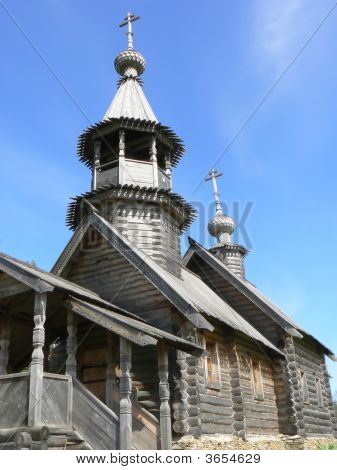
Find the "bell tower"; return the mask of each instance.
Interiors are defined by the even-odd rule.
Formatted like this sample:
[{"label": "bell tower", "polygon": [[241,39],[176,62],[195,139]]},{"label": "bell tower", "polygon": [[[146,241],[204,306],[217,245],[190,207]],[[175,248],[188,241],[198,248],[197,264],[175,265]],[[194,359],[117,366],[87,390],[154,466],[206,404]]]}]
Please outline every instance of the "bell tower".
[{"label": "bell tower", "polygon": [[75,197],[68,209],[67,224],[74,230],[86,214],[87,206],[83,200],[87,200],[110,222],[147,255],[154,259],[173,274],[180,276],[181,253],[180,248],[180,235],[195,218],[195,210],[182,197],[172,192],[172,168],[178,164],[184,152],[184,146],[181,139],[168,127],[161,124],[154,113],[143,91],[143,84],[140,77],[145,72],[146,64],[144,56],[134,49],[132,24],[140,18],[130,12],[120,26],[127,26],[127,48],[117,55],[114,62],[115,69],[120,76],[117,86],[117,91],[102,120],[86,129],[79,138],[78,153],[80,159],[91,171],[92,176],[91,191],[83,195]]}]

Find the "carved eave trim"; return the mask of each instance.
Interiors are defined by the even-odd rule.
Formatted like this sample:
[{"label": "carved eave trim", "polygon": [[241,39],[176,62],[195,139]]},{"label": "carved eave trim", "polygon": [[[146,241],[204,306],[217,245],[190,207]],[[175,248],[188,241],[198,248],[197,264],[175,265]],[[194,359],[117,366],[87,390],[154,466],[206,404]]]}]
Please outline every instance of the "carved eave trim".
[{"label": "carved eave trim", "polygon": [[75,298],[71,298],[66,302],[66,306],[70,308],[75,313],[97,324],[106,329],[111,331],[119,336],[121,336],[141,346],[152,345],[156,345],[158,340],[134,328],[130,325],[125,324],[113,317],[113,313],[106,310],[106,314],[103,316],[101,312],[102,310],[93,305]]},{"label": "carved eave trim", "polygon": [[204,248],[191,238],[189,237],[190,245],[194,252],[196,254],[221,276],[246,297],[257,307],[267,315],[285,331],[290,335],[303,339],[303,335],[290,323],[281,317],[277,311],[275,311],[260,298],[251,290],[249,288],[247,284],[223,265],[212,257]]},{"label": "carved eave trim", "polygon": [[214,327],[207,321],[197,309],[190,304],[173,289],[146,261],[146,255],[142,253],[142,257],[133,249],[132,245],[122,238],[118,232],[106,221],[101,217],[94,213],[91,216],[91,224],[111,246],[117,250],[127,261],[145,276],[154,286],[157,289],[197,328],[213,331]]},{"label": "carved eave trim", "polygon": [[142,132],[155,133],[159,140],[170,149],[172,166],[176,166],[179,162],[185,152],[185,148],[182,140],[176,135],[172,129],[154,121],[150,121],[126,118],[110,118],[94,124],[86,129],[80,136],[78,140],[77,153],[81,162],[91,169],[93,166],[93,154],[92,149],[93,141],[98,138],[104,139],[105,136],[119,129],[134,130]]},{"label": "carved eave trim", "polygon": [[112,198],[129,200],[132,199],[143,202],[156,202],[173,210],[179,217],[181,221],[181,225],[180,229],[182,234],[193,222],[197,215],[197,211],[183,198],[177,194],[172,193],[168,190],[159,190],[156,188],[151,188],[128,185],[108,185],[72,198],[73,201],[68,205],[66,220],[66,224],[70,229],[75,230],[80,222],[80,212],[82,201],[85,199],[89,200],[94,205],[96,200],[98,200],[100,195],[104,193],[105,198]]},{"label": "carved eave trim", "polygon": [[29,273],[9,260],[0,255],[0,270],[4,272],[9,276],[15,279],[19,282],[39,293],[51,292],[55,289],[52,285],[40,279],[34,275]]},{"label": "carved eave trim", "polygon": [[242,245],[234,243],[220,243],[211,247],[209,250],[212,254],[215,250],[224,249],[228,252],[234,252],[232,253],[239,252],[244,258],[249,252],[249,250]]}]

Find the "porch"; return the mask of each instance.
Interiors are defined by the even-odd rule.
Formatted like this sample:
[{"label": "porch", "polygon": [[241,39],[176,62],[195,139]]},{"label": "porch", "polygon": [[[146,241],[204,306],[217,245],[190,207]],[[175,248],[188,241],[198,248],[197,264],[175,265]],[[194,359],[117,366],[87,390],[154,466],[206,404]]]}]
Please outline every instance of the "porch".
[{"label": "porch", "polygon": [[[0,256],[0,449],[15,448],[18,442],[32,448],[67,448],[67,442],[78,442],[81,448],[96,449],[171,449],[172,441],[168,359],[170,347],[178,348],[198,356],[204,352],[201,348],[143,322],[133,314],[121,310],[84,288],[5,255]],[[137,399],[132,380],[132,349],[149,348],[156,356],[157,366],[153,373],[153,379],[157,384],[159,404],[157,417],[141,406]],[[94,356],[97,345],[104,348],[106,359],[103,369],[105,376],[101,384],[104,388],[104,399],[83,380],[84,374],[80,370],[76,357]],[[51,365],[51,346],[56,338],[65,338],[65,352],[59,355],[59,366],[57,371]],[[144,363],[144,374],[149,373]]]}]

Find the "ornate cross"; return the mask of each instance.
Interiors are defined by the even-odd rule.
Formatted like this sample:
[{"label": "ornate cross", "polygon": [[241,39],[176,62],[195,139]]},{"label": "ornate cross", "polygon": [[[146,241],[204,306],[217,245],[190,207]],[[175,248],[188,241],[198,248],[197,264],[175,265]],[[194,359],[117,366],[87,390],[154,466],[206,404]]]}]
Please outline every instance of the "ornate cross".
[{"label": "ornate cross", "polygon": [[133,22],[140,19],[140,17],[139,16],[135,16],[133,13],[129,12],[125,18],[125,21],[120,24],[119,26],[122,27],[127,25],[128,27],[127,38],[128,36],[128,49],[131,50],[133,49],[133,41],[132,22]]},{"label": "ornate cross", "polygon": [[208,181],[212,179],[213,184],[214,194],[216,205],[216,213],[221,212],[222,214],[222,210],[220,202],[218,189],[216,179],[217,178],[223,175],[223,173],[219,172],[213,168],[205,179],[205,181]]}]

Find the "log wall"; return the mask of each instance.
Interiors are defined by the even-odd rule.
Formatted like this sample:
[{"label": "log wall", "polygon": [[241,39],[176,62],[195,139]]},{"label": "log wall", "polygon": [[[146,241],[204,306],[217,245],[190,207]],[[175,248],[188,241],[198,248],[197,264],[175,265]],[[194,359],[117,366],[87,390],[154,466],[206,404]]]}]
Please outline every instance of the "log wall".
[{"label": "log wall", "polygon": [[[247,337],[237,334],[236,337],[236,352],[238,357],[241,389],[243,398],[243,403],[246,431],[247,435],[277,435],[279,431],[277,400],[275,388],[273,360],[260,345],[254,342]],[[253,380],[252,357],[259,364],[262,383],[262,395],[258,396],[255,389]]]},{"label": "log wall", "polygon": [[[294,382],[298,381],[294,397],[295,399],[295,406],[298,412],[298,426],[300,431],[305,435],[314,437],[326,434],[332,434],[334,430],[334,417],[331,411],[332,400],[330,387],[327,378],[324,358],[324,354],[311,342],[305,338],[302,340],[294,340],[292,349],[288,357],[291,363],[292,373],[294,377]],[[300,377],[301,373],[305,375],[305,381],[306,393],[303,394]]]}]

